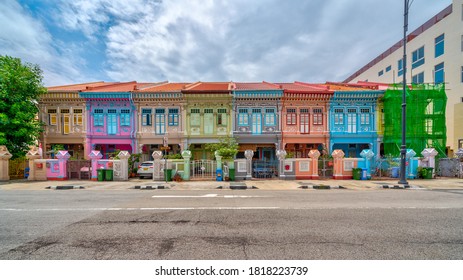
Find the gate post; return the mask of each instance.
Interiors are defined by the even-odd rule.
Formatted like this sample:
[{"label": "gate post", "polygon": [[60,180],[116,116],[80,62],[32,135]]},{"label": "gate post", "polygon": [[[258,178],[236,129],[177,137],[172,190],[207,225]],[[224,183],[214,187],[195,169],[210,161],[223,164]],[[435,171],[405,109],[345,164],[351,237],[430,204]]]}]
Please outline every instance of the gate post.
[{"label": "gate post", "polygon": [[416,152],[412,149],[407,149],[406,156],[406,158],[408,162],[408,172],[406,172],[406,178],[413,179],[415,179],[417,174],[414,174],[415,168],[413,158],[416,154]]},{"label": "gate post", "polygon": [[373,159],[374,154],[372,150],[370,149],[364,149],[360,154],[361,157],[365,159],[365,167],[367,170],[367,179],[371,179],[371,172],[370,161],[372,157]]},{"label": "gate post", "polygon": [[121,173],[120,180],[124,181],[128,181],[128,158],[130,157],[130,153],[127,151],[120,151],[118,155],[117,156],[119,157],[121,164]]},{"label": "gate post", "polygon": [[152,153],[153,159],[154,157],[153,170],[153,177],[152,175],[153,181],[157,181],[162,180],[164,179],[164,175],[161,171],[161,162],[163,155],[162,151],[155,151]]},{"label": "gate post", "polygon": [[435,157],[436,157],[438,153],[436,149],[432,148],[425,148],[421,153],[426,159],[427,163],[427,167],[432,167],[433,169],[433,176],[432,176],[434,179],[434,175],[436,171],[435,168]]},{"label": "gate post", "polygon": [[41,157],[40,153],[37,147],[35,146],[30,146],[30,150],[27,152],[26,157],[29,161],[29,173],[28,180],[32,181],[36,180],[35,175],[36,171],[35,170],[36,167],[34,163],[35,159],[40,159]]},{"label": "gate post", "polygon": [[345,155],[343,151],[341,149],[337,149],[333,151],[332,155],[334,159],[333,176],[334,179],[343,179],[343,159]]},{"label": "gate post", "polygon": [[288,153],[284,150],[277,150],[276,153],[277,157],[279,161],[279,174],[278,174],[280,179],[285,179],[286,175],[284,173],[284,161],[287,154]]},{"label": "gate post", "polygon": [[218,151],[215,151],[214,156],[215,154],[216,162],[216,173],[215,171],[216,176],[215,176],[217,181],[224,181],[222,167],[222,156],[220,156]]},{"label": "gate post", "polygon": [[183,180],[190,180],[190,167],[191,151],[189,150],[183,150],[181,154],[184,160],[184,167]]},{"label": "gate post", "polygon": [[246,163],[246,175],[245,179],[247,180],[251,180],[252,178],[252,160],[254,153],[252,150],[247,150],[245,151]]},{"label": "gate post", "polygon": [[94,150],[93,149],[89,155],[89,156],[92,162],[91,165],[92,165],[91,180],[95,181],[97,180],[97,176],[98,160],[102,158],[103,156],[100,151]]},{"label": "gate post", "polygon": [[69,151],[61,150],[57,152],[56,158],[58,159],[59,173],[57,179],[60,180],[67,180],[67,162],[70,157],[70,154],[67,152]]},{"label": "gate post", "polygon": [[312,160],[311,165],[312,174],[311,175],[311,179],[319,179],[318,170],[318,160],[320,156],[320,152],[317,150],[313,150],[315,149],[311,150],[310,151],[308,155]]},{"label": "gate post", "polygon": [[456,154],[460,161],[459,162],[459,171],[458,178],[463,178],[463,164],[462,160],[463,156],[463,148],[459,148],[459,149],[456,153]]},{"label": "gate post", "polygon": [[9,160],[12,156],[12,154],[10,153],[5,145],[1,145],[0,148],[0,181],[7,181],[10,179],[9,174]]}]

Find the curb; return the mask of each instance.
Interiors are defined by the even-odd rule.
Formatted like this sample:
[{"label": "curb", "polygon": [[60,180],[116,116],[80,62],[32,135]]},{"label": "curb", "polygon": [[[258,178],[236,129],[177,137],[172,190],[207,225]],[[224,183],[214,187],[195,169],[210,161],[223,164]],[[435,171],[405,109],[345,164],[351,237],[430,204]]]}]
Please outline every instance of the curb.
[{"label": "curb", "polygon": [[228,186],[218,186],[217,189],[222,189],[227,188],[233,190],[239,190],[254,189],[258,189],[257,187],[253,186],[248,186],[244,183],[229,183],[231,184],[227,187]]},{"label": "curb", "polygon": [[334,186],[324,185],[303,185],[297,188],[306,189],[315,189],[319,190],[340,189],[348,189],[346,188],[338,185]]},{"label": "curb", "polygon": [[150,185],[146,185],[148,186],[134,186],[134,189],[145,190],[162,189],[168,189],[170,188],[163,185],[154,186]]},{"label": "curb", "polygon": [[85,187],[81,186],[73,186],[67,185],[69,186],[50,186],[46,187],[46,189],[61,190],[78,189],[85,189]]}]

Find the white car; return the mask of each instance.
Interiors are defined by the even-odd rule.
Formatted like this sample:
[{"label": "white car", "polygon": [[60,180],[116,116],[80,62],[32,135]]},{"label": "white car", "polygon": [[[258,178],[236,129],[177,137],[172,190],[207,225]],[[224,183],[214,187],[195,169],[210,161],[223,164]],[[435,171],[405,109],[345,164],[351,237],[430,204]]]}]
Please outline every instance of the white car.
[{"label": "white car", "polygon": [[152,178],[153,174],[154,161],[145,161],[138,166],[137,174],[138,174],[140,178]]}]

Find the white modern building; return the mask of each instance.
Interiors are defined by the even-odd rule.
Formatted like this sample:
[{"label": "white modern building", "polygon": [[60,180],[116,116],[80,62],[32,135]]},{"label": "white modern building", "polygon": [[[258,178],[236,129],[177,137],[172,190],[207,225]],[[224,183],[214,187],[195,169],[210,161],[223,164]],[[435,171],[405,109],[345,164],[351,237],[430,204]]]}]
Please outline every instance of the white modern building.
[{"label": "white modern building", "polygon": [[[407,35],[407,48],[406,79],[407,83],[445,83],[447,98],[446,118],[447,130],[447,148],[450,156],[460,148],[463,148],[463,0],[453,0],[453,3],[430,19],[418,28]],[[345,80],[344,82],[352,82],[363,81],[387,83],[403,83],[403,42],[401,40]]]}]

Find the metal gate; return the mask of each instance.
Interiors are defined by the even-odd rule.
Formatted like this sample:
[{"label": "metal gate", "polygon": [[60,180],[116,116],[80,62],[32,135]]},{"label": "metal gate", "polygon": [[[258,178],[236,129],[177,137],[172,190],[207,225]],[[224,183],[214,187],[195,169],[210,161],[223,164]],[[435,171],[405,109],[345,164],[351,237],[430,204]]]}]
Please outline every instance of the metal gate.
[{"label": "metal gate", "polygon": [[20,179],[25,178],[25,170],[28,166],[28,160],[17,158],[19,159],[9,160],[8,164],[9,164],[8,174],[9,172],[10,179]]},{"label": "metal gate", "polygon": [[216,161],[210,160],[195,160],[190,162],[190,179],[200,179],[211,180],[216,178],[216,173],[217,165]]},{"label": "metal gate", "polygon": [[67,175],[68,179],[85,179],[90,180],[91,178],[91,160],[68,160],[67,163]]},{"label": "metal gate", "polygon": [[255,178],[276,178],[278,177],[278,173],[279,161],[277,160],[256,160],[252,162],[252,177]]},{"label": "metal gate", "polygon": [[333,176],[333,169],[334,165],[333,158],[324,158],[320,157],[318,160],[318,170],[319,178],[332,178]]},{"label": "metal gate", "polygon": [[438,176],[445,177],[459,177],[461,176],[460,171],[460,159],[456,158],[443,158],[436,160],[436,168],[437,168],[436,172]]}]

